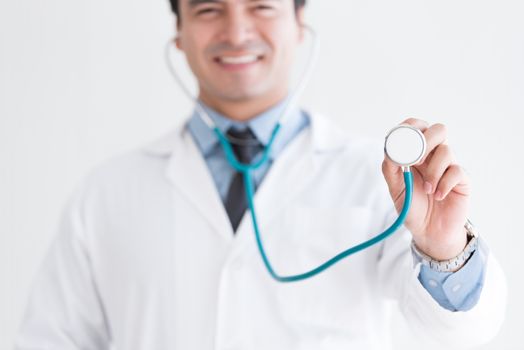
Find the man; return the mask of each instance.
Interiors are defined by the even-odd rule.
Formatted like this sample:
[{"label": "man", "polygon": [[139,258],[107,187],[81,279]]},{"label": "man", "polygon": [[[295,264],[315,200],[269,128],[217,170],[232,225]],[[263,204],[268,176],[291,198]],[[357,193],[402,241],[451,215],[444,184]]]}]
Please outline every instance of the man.
[{"label": "man", "polygon": [[[411,209],[404,228],[380,244],[355,255],[311,279],[295,283],[279,284],[268,275],[257,251],[240,176],[228,164],[215,135],[195,112],[188,122],[152,144],[103,164],[90,174],[68,203],[60,230],[37,277],[16,345],[17,349],[107,349],[110,345],[122,349],[390,349],[390,309],[396,302],[417,336],[462,348],[485,343],[496,334],[503,320],[506,294],[504,275],[482,239],[472,236],[466,227],[471,183],[453,157],[444,126],[410,118],[404,122],[422,130],[428,142],[427,153],[419,165],[413,167],[414,195]],[[267,163],[253,174],[257,190],[255,202],[266,249],[276,269],[283,274],[299,273],[318,265],[344,248],[359,243],[389,226],[402,206],[404,193],[402,171],[381,154],[381,144],[345,135],[320,116],[294,108],[282,128]],[[217,125],[230,138],[237,157],[244,163],[257,161],[289,97],[288,77],[297,45],[302,41],[304,0],[171,0],[177,19],[176,47],[183,51],[199,84],[199,99]],[[453,261],[451,269],[443,261]]]}]

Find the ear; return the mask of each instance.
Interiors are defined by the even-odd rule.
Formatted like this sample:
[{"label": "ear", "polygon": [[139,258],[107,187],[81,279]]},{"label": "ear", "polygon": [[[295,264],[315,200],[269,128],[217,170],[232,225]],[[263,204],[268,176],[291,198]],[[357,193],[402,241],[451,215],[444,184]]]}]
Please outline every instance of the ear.
[{"label": "ear", "polygon": [[181,22],[177,16],[175,19],[175,26],[176,30],[174,39],[173,40],[174,43],[177,48],[178,49],[182,51],[183,51],[182,40],[180,39],[181,33],[180,35],[181,27]]},{"label": "ear", "polygon": [[296,17],[297,23],[299,27],[298,35],[299,42],[303,42],[305,34],[305,30],[304,25],[305,27],[304,16],[304,10],[305,6],[301,6],[300,8],[296,10]]},{"label": "ear", "polygon": [[182,41],[179,34],[177,33],[173,40],[175,45],[179,50],[183,51]]}]

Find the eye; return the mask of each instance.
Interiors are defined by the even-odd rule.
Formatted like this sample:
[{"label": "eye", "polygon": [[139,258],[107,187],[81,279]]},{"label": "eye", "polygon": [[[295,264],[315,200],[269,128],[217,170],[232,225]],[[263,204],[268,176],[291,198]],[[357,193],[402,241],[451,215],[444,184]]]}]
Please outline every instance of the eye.
[{"label": "eye", "polygon": [[211,17],[218,14],[220,11],[221,10],[217,7],[203,7],[201,8],[200,8],[195,11],[195,15],[199,17],[203,17],[208,18],[206,17]]},{"label": "eye", "polygon": [[275,9],[271,6],[267,5],[258,5],[254,8],[257,10],[270,10]]},{"label": "eye", "polygon": [[269,15],[273,14],[276,12],[276,8],[272,3],[266,2],[260,2],[256,4],[255,3],[252,9],[256,12],[266,16]]}]

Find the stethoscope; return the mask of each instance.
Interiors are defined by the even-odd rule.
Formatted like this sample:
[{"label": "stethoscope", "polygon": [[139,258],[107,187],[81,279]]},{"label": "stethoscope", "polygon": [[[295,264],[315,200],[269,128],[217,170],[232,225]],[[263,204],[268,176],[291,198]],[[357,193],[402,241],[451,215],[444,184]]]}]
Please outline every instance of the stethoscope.
[{"label": "stethoscope", "polygon": [[303,26],[311,34],[312,42],[311,50],[305,71],[297,86],[291,94],[280,119],[273,129],[269,142],[264,148],[262,155],[259,160],[252,164],[244,164],[238,161],[231,145],[235,140],[228,139],[216,125],[198,99],[193,97],[178,75],[172,64],[171,58],[172,40],[167,43],[165,53],[166,62],[170,72],[182,90],[195,104],[198,114],[210,129],[214,131],[224,151],[228,163],[237,171],[243,175],[245,189],[258,249],[265,266],[270,275],[279,282],[293,282],[310,278],[320,273],[347,257],[372,246],[387,238],[399,228],[405,221],[412,201],[413,185],[413,180],[410,166],[417,164],[424,156],[426,149],[426,139],[420,130],[409,125],[402,124],[395,127],[388,132],[385,139],[384,148],[385,153],[390,160],[402,168],[405,185],[405,195],[403,207],[397,219],[388,229],[372,238],[341,252],[315,268],[299,274],[283,276],[275,271],[266,254],[261,236],[254,204],[254,185],[251,173],[269,160],[270,151],[282,125],[288,116],[290,110],[304,89],[312,71],[318,55],[318,42],[315,31],[310,26]]}]

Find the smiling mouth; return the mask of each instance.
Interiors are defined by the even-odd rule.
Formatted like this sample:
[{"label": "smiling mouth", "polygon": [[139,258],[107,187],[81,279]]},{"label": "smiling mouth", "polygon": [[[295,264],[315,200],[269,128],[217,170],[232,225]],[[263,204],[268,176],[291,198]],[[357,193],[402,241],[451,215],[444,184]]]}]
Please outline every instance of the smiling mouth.
[{"label": "smiling mouth", "polygon": [[215,62],[228,66],[243,66],[251,64],[259,61],[263,59],[263,55],[249,54],[241,55],[230,56],[226,55],[215,57]]}]

